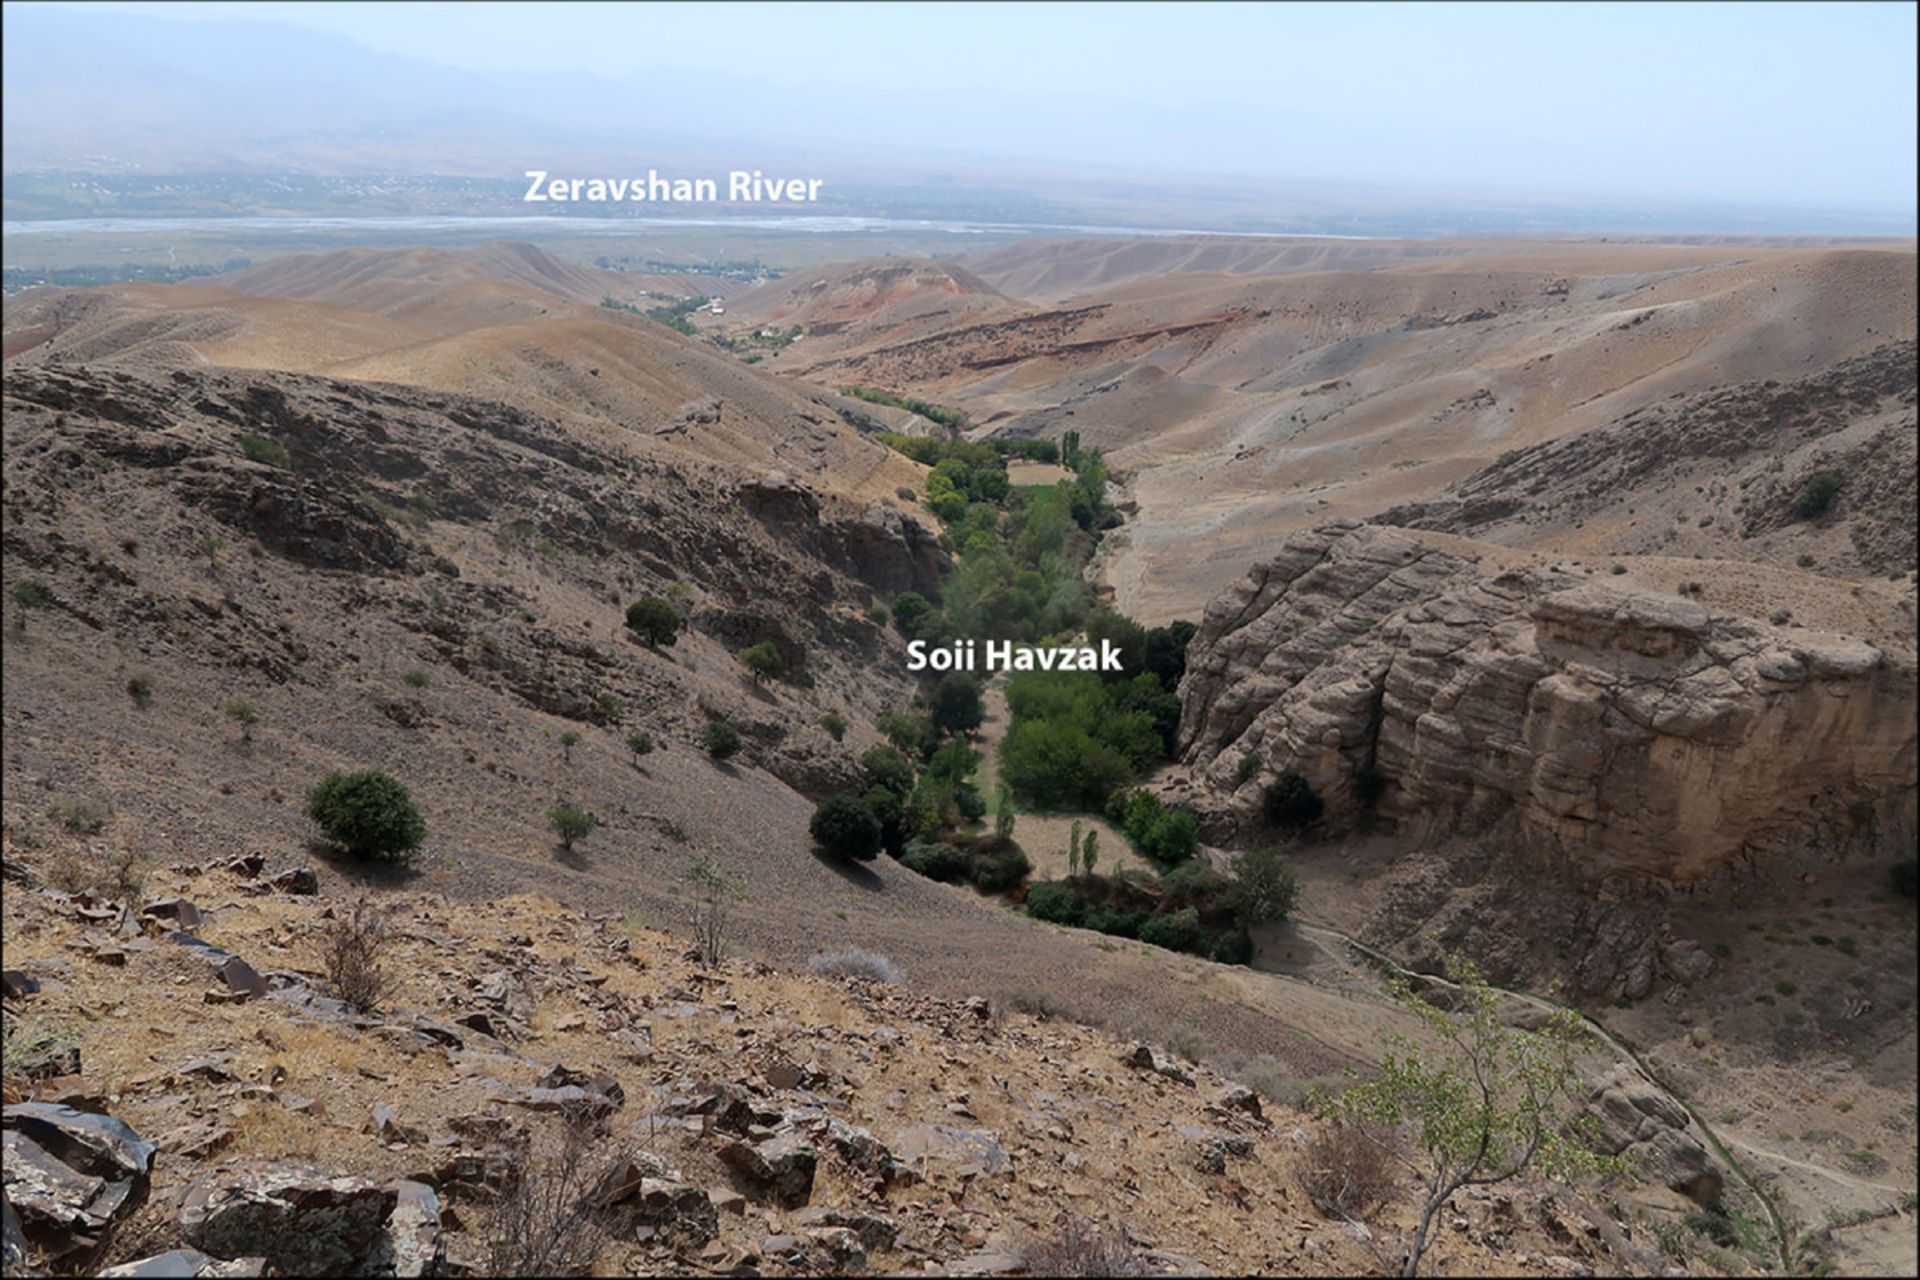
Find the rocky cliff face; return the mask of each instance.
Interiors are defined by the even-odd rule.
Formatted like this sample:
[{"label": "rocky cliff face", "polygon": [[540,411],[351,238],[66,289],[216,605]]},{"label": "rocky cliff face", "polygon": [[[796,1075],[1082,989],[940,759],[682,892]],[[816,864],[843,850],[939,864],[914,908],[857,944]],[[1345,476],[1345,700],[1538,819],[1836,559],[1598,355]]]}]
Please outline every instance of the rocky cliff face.
[{"label": "rocky cliff face", "polygon": [[[1385,777],[1381,812],[1421,829],[1503,827],[1581,880],[1692,882],[1735,864],[1803,849],[1814,837],[1910,838],[1915,780],[1915,670],[1911,645],[1879,644],[1731,614],[1703,602],[1697,582],[1678,595],[1541,565],[1500,570],[1466,544],[1367,525],[1330,524],[1288,540],[1281,553],[1211,604],[1189,651],[1179,752],[1192,771],[1190,800],[1218,831],[1257,823],[1261,789],[1283,769],[1299,769],[1327,799],[1330,816],[1353,816],[1361,804],[1354,781],[1370,765]],[[1242,759],[1251,752],[1260,764],[1243,777]]]}]

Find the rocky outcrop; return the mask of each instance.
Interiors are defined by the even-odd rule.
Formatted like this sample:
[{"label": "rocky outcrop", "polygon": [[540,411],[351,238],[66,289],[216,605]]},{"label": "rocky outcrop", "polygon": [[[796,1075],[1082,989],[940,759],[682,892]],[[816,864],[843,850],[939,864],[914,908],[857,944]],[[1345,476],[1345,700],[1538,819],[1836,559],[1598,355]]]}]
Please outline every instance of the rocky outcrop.
[{"label": "rocky outcrop", "polygon": [[1724,1182],[1723,1176],[1691,1129],[1691,1121],[1683,1108],[1647,1081],[1629,1064],[1622,1062],[1593,1086],[1586,1110],[1598,1123],[1597,1145],[1606,1155],[1628,1154],[1639,1175],[1681,1193],[1706,1206],[1719,1205]]},{"label": "rocky outcrop", "polygon": [[179,1213],[180,1232],[193,1247],[222,1258],[265,1257],[274,1267],[291,1274],[358,1274],[384,1240],[384,1226],[399,1201],[399,1191],[353,1176],[331,1176],[318,1170],[265,1162],[240,1162],[192,1183],[182,1195]]},{"label": "rocky outcrop", "polygon": [[1575,879],[1689,883],[1734,864],[1794,852],[1818,831],[1856,826],[1892,843],[1911,833],[1916,763],[1914,657],[1847,638],[1712,612],[1697,601],[1542,568],[1497,572],[1452,540],[1442,547],[1397,529],[1338,522],[1292,537],[1277,556],[1213,602],[1189,649],[1178,750],[1194,776],[1186,800],[1219,832],[1257,822],[1262,787],[1286,768],[1304,773],[1336,818],[1360,807],[1363,777],[1374,777],[1383,814],[1428,829],[1486,829],[1505,824],[1538,852],[1564,860]]},{"label": "rocky outcrop", "polygon": [[16,1213],[23,1237],[50,1263],[61,1269],[84,1268],[103,1248],[112,1229],[146,1200],[156,1146],[115,1118],[47,1102],[24,1102],[4,1107],[4,1178],[10,1254]]}]

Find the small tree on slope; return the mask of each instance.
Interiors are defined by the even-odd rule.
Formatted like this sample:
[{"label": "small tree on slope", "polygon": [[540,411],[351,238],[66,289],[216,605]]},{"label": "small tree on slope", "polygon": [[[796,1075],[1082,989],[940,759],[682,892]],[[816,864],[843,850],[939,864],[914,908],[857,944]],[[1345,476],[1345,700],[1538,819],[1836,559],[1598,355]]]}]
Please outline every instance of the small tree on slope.
[{"label": "small tree on slope", "polygon": [[[1420,1214],[1400,1274],[1416,1277],[1422,1257],[1436,1239],[1446,1205],[1461,1188],[1505,1182],[1529,1171],[1564,1183],[1620,1168],[1619,1159],[1597,1155],[1590,1146],[1598,1121],[1577,1110],[1578,1071],[1573,1057],[1581,1027],[1575,1015],[1561,1010],[1539,1032],[1504,1026],[1499,1016],[1499,997],[1468,960],[1449,958],[1446,969],[1460,996],[1458,1013],[1448,1014],[1419,998],[1403,980],[1396,980],[1393,992],[1423,1024],[1427,1044],[1389,1035],[1378,1076],[1350,1086],[1339,1098],[1322,1099],[1324,1111],[1372,1136],[1417,1176],[1421,1190]],[[1402,1132],[1410,1153],[1392,1138]]]}]

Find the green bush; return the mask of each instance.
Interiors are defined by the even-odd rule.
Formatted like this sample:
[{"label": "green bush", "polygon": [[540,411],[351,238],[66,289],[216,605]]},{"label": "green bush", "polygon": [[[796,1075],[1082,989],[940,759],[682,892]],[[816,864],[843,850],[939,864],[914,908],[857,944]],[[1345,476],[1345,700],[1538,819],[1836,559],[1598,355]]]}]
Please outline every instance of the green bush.
[{"label": "green bush", "polygon": [[1205,936],[1195,907],[1187,907],[1175,912],[1156,914],[1145,921],[1140,930],[1139,936],[1141,941],[1171,950],[1190,952],[1201,946]]},{"label": "green bush", "polygon": [[821,717],[819,722],[821,726],[836,743],[843,740],[849,722],[842,716],[836,713],[828,712]]},{"label": "green bush", "polygon": [[816,808],[809,825],[809,831],[816,843],[835,856],[858,861],[870,861],[879,853],[882,843],[881,825],[870,807],[859,798],[843,794],[828,800]]},{"label": "green bush", "polygon": [[989,856],[976,859],[973,870],[973,881],[976,887],[985,892],[994,893],[1007,892],[1017,887],[1031,872],[1031,862],[1023,852],[1016,845]]},{"label": "green bush", "polygon": [[402,862],[425,839],[426,827],[405,786],[386,774],[375,771],[332,772],[309,793],[307,813],[332,843],[355,858]]},{"label": "green bush", "polygon": [[636,764],[640,757],[651,754],[654,749],[654,744],[650,734],[643,731],[638,731],[627,735],[625,742]]},{"label": "green bush", "polygon": [[904,796],[914,789],[916,774],[912,765],[896,748],[877,744],[862,754],[860,761],[873,785]]},{"label": "green bush", "polygon": [[561,840],[563,848],[570,851],[575,841],[588,835],[600,825],[599,819],[591,813],[571,803],[563,803],[550,810],[548,817],[550,827]]},{"label": "green bush", "polygon": [[1845,484],[1845,475],[1835,471],[1820,471],[1812,474],[1804,482],[1793,504],[1793,512],[1800,520],[1811,520],[1825,514],[1830,508]]},{"label": "green bush", "polygon": [[965,852],[943,843],[916,839],[908,842],[900,859],[903,866],[927,878],[942,882],[953,882],[961,879],[969,873],[970,859]]},{"label": "green bush", "polygon": [[244,456],[253,461],[285,470],[292,470],[294,466],[293,458],[286,448],[270,438],[257,435],[242,435],[238,442]]},{"label": "green bush", "polygon": [[1027,913],[1037,919],[1073,926],[1080,926],[1087,920],[1089,906],[1066,881],[1042,881],[1031,886],[1027,893],[1025,903]]},{"label": "green bush", "polygon": [[725,760],[737,754],[742,744],[740,735],[736,728],[726,721],[713,721],[706,726],[702,736],[702,743],[709,756],[717,760]]},{"label": "green bush", "polygon": [[1262,796],[1263,812],[1270,823],[1283,829],[1299,830],[1310,826],[1319,819],[1324,810],[1324,802],[1299,771],[1288,769],[1263,789]]},{"label": "green bush", "polygon": [[411,669],[404,673],[402,679],[405,684],[412,688],[425,688],[431,683],[430,673],[422,669]]},{"label": "green bush", "polygon": [[90,800],[72,800],[57,803],[50,807],[49,814],[54,821],[69,832],[81,835],[95,835],[104,828],[108,819],[108,812],[104,806]]},{"label": "green bush", "polygon": [[786,675],[786,664],[775,647],[769,642],[761,642],[745,649],[739,655],[739,660],[757,684],[782,678]]},{"label": "green bush", "polygon": [[1158,865],[1167,866],[1182,862],[1192,856],[1198,844],[1197,818],[1190,812],[1183,809],[1165,811],[1151,826],[1139,846],[1142,854]]},{"label": "green bush", "polygon": [[882,847],[891,855],[897,857],[903,852],[905,840],[905,805],[901,795],[888,788],[874,786],[862,796],[862,800],[880,826]]},{"label": "green bush", "polygon": [[627,627],[644,643],[653,648],[672,645],[676,642],[681,623],[679,615],[667,601],[657,596],[645,596],[629,605],[625,615]]},{"label": "green bush", "polygon": [[1243,785],[1252,778],[1257,771],[1261,763],[1261,759],[1257,752],[1248,751],[1242,755],[1236,766],[1234,777],[1234,783],[1236,787]]}]

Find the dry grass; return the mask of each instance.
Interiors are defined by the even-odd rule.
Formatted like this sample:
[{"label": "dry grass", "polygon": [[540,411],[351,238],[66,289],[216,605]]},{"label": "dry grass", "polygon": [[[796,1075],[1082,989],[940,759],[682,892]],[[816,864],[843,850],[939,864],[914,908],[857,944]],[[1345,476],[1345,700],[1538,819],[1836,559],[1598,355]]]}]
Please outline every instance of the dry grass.
[{"label": "dry grass", "polygon": [[848,947],[818,954],[810,958],[807,964],[809,972],[825,976],[854,977],[887,984],[901,984],[904,980],[904,975],[898,966],[885,955],[856,948]]},{"label": "dry grass", "polygon": [[382,964],[382,956],[387,944],[386,916],[362,896],[355,904],[350,914],[336,921],[326,930],[325,962],[328,978],[339,998],[362,1013],[376,1009],[389,990],[389,977]]},{"label": "dry grass", "polygon": [[1050,1236],[1032,1238],[1021,1247],[1018,1255],[1023,1269],[1031,1275],[1070,1277],[1128,1277],[1151,1274],[1146,1262],[1135,1253],[1123,1228],[1104,1227],[1077,1216],[1063,1220]]},{"label": "dry grass", "polygon": [[1310,1138],[1297,1163],[1297,1174],[1312,1203],[1325,1214],[1350,1221],[1367,1221],[1391,1201],[1396,1190],[1392,1158],[1377,1141],[1352,1125],[1327,1124]]}]

